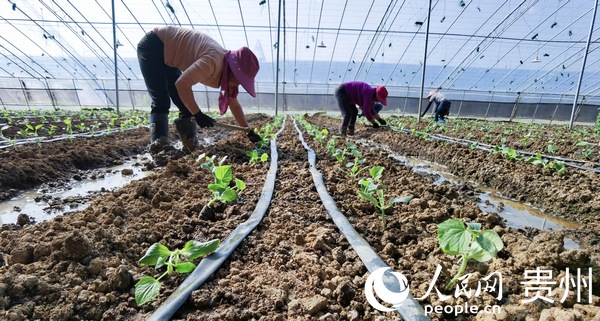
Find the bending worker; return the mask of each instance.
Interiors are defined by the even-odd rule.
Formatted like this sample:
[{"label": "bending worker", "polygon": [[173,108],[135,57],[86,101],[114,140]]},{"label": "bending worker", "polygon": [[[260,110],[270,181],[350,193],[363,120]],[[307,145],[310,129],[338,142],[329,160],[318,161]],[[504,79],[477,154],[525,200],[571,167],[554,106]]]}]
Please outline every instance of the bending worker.
[{"label": "bending worker", "polygon": [[[193,95],[192,86],[198,83],[215,88],[222,88],[218,101],[220,114],[225,114],[229,106],[235,120],[240,126],[249,127],[245,115],[237,98],[239,84],[253,97],[256,97],[254,80],[259,70],[258,59],[249,48],[243,47],[236,51],[226,50],[212,38],[200,31],[173,26],[157,27],[145,35],[139,43],[137,49],[138,59],[148,92],[152,100],[150,117],[151,141],[155,141],[163,137],[168,137],[168,116],[171,99],[179,110],[179,117],[175,122],[176,128],[185,149],[191,152],[199,146],[195,124],[203,128],[213,127],[215,120],[201,111]],[[261,139],[252,129],[248,134],[248,138],[254,142]]]},{"label": "bending worker", "polygon": [[335,90],[335,95],[338,105],[343,117],[341,128],[341,136],[354,134],[358,111],[356,105],[360,106],[364,115],[371,123],[374,128],[379,128],[380,124],[384,126],[388,124],[375,112],[374,103],[379,102],[387,106],[387,98],[388,94],[387,89],[383,86],[379,86],[375,88],[364,82],[353,81],[344,83]]},{"label": "bending worker", "polygon": [[429,103],[421,115],[422,118],[429,109],[431,105],[435,102],[437,107],[434,110],[435,114],[434,119],[435,123],[439,120],[441,124],[445,124],[445,117],[449,114],[451,103],[443,94],[436,90],[434,90],[429,93],[427,97],[425,97],[429,99]]}]

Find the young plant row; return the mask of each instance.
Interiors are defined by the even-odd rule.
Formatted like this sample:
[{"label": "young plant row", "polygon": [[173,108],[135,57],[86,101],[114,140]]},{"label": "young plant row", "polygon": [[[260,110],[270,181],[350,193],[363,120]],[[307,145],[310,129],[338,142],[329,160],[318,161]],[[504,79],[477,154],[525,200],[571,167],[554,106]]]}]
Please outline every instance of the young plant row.
[{"label": "young plant row", "polygon": [[[183,249],[169,250],[167,246],[159,243],[155,243],[147,249],[146,253],[138,262],[140,266],[154,266],[155,270],[167,268],[157,279],[152,276],[144,276],[135,284],[135,299],[138,306],[154,300],[160,295],[160,279],[175,272],[182,274],[190,273],[197,267],[192,261],[205,257],[216,251],[221,243],[217,238],[206,242],[201,242],[193,240],[187,242]],[[244,181],[234,177],[232,165],[226,165],[227,156],[222,157],[217,163],[216,155],[210,156],[201,153],[196,160],[202,170],[207,170],[211,173],[213,181],[206,186],[211,197],[201,211],[199,215],[206,219],[215,220],[215,213],[212,207],[216,202],[226,206],[238,201],[239,193],[247,189]],[[258,150],[267,147],[271,138],[275,136],[275,130],[281,126],[284,117],[276,117],[274,121],[257,130],[261,140],[254,151],[257,156]],[[261,160],[266,161],[268,157],[267,153],[262,153]],[[251,155],[250,164],[254,161]]]},{"label": "young plant row", "polygon": [[[191,240],[187,242],[183,249],[169,250],[167,246],[160,243],[155,243],[148,248],[145,255],[137,262],[141,266],[154,266],[155,270],[167,268],[157,279],[152,276],[144,276],[135,284],[135,299],[138,306],[154,300],[160,295],[160,279],[175,272],[182,274],[190,273],[197,267],[192,261],[209,255],[217,250],[220,244],[220,240],[214,239],[206,242]],[[201,154],[196,160],[202,170],[208,170],[211,174],[214,182],[207,184],[207,189],[210,194],[211,198],[198,215],[211,220],[215,220],[215,214],[211,206],[218,202],[226,206],[236,201],[240,197],[238,193],[246,189],[246,183],[239,178],[234,178],[232,165],[224,165],[227,155],[215,163],[216,155],[208,156]]]},{"label": "young plant row", "polygon": [[[532,156],[528,156],[518,151],[507,146],[505,138],[501,138],[501,146],[493,146],[490,151],[490,155],[495,155],[500,154],[506,159],[511,160],[526,161],[532,164],[553,170],[560,174],[567,174],[564,161],[552,160],[545,158],[539,153]],[[428,133],[419,131],[414,128],[410,130],[413,135],[425,141],[429,142],[434,140]],[[557,153],[557,147],[553,145],[548,145],[548,150],[549,154],[554,155]],[[475,149],[479,147],[480,143],[476,142],[469,143],[469,149]],[[440,141],[444,145],[449,143],[446,141]],[[491,145],[482,145],[487,149]]]},{"label": "young plant row", "polygon": [[246,151],[246,154],[249,158],[249,163],[252,164],[261,163],[265,163],[268,159],[268,155],[265,149],[268,148],[271,138],[275,137],[276,131],[280,128],[283,121],[283,116],[279,115],[275,117],[273,122],[267,124],[256,130],[256,132],[261,138],[259,142],[257,142],[254,149]]},{"label": "young plant row", "polygon": [[[389,198],[385,195],[388,187],[382,183],[383,172],[385,168],[382,166],[365,166],[366,160],[361,152],[354,143],[348,142],[338,144],[339,136],[332,136],[324,146],[325,152],[337,161],[339,170],[347,176],[349,180],[357,184],[357,195],[374,206],[375,210],[381,221],[382,230],[386,230],[388,210],[392,209],[393,205],[397,203],[407,203],[414,197],[410,196]],[[304,119],[299,117],[298,120],[306,130],[321,147],[327,138],[329,133],[326,129],[321,130]]]},{"label": "young plant row", "polygon": [[498,122],[462,119],[454,119],[443,125],[431,122],[417,122],[415,118],[407,117],[391,118],[391,123],[398,128],[419,131],[426,133],[447,135],[462,139],[473,140],[481,144],[506,145],[519,150],[527,149],[533,152],[546,153],[553,155],[591,161],[600,161],[600,156],[597,151],[600,141],[600,122],[593,126],[577,126],[570,131],[567,126],[534,124]]},{"label": "young plant row", "polygon": [[[480,223],[471,222],[465,223],[458,219],[450,218],[438,225],[437,232],[439,245],[443,252],[449,255],[460,257],[456,264],[460,264],[456,274],[446,285],[446,290],[452,288],[466,271],[469,261],[474,260],[481,263],[486,262],[495,257],[499,251],[504,248],[504,244],[499,235],[494,230],[483,230]],[[385,230],[386,224],[387,210],[391,209],[395,203],[408,203],[414,196],[408,196],[397,198],[391,198],[386,202],[385,192],[387,187],[380,182],[385,168],[381,166],[375,166],[369,167],[363,165],[369,162],[353,143],[347,141],[342,144],[338,144],[339,136],[332,136],[321,150],[335,159],[338,164],[338,169],[346,175],[349,180],[358,184],[357,194],[363,199],[371,203],[377,210],[382,223],[382,229]],[[324,135],[329,131],[321,129],[299,117],[299,121],[320,147]]]}]

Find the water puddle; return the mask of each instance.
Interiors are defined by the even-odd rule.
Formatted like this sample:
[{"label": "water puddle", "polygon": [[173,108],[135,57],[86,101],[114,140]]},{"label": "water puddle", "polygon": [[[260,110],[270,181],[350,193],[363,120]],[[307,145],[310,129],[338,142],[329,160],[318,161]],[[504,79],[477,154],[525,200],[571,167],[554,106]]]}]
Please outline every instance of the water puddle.
[{"label": "water puddle", "polygon": [[[496,212],[505,220],[508,227],[519,228],[531,227],[542,230],[576,229],[580,227],[578,223],[556,217],[546,213],[534,206],[501,197],[499,191],[487,188],[477,197],[480,199],[479,206],[482,211],[487,212]],[[476,185],[471,182],[467,182],[461,178],[447,172],[447,168],[439,164],[422,160],[416,158],[397,155],[388,150],[390,157],[412,168],[414,172],[428,174],[434,176],[434,184],[439,185],[445,182],[453,184],[469,184]],[[565,239],[565,247],[579,248],[579,244],[572,240]]]},{"label": "water puddle", "polygon": [[56,188],[52,190],[45,189],[25,191],[14,198],[0,203],[0,224],[15,224],[20,214],[25,214],[36,222],[42,222],[67,212],[83,210],[88,206],[90,198],[97,193],[109,191],[123,186],[131,182],[147,176],[152,172],[144,171],[142,163],[151,158],[150,154],[143,154],[120,165],[91,171],[87,176],[89,177],[68,185],[67,188]]},{"label": "water puddle", "polygon": [[486,192],[477,196],[481,201],[478,205],[483,212],[496,212],[507,221],[506,226],[516,228],[531,227],[542,230],[546,230],[550,229],[554,230],[569,229],[576,229],[580,227],[580,224],[550,215],[533,206],[511,200],[494,195],[494,193]]}]

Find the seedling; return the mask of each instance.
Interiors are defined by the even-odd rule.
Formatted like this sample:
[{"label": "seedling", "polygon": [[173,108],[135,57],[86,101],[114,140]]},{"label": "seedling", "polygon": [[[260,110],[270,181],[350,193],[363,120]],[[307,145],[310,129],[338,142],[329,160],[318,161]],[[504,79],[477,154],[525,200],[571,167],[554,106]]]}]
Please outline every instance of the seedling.
[{"label": "seedling", "polygon": [[[197,162],[201,162],[203,160],[206,162],[202,163],[201,163],[200,167],[204,169],[205,168],[209,169],[213,173],[216,167],[214,161],[216,157],[216,155],[214,155],[210,157],[206,156],[206,154],[202,153],[204,154],[199,155],[197,159]],[[223,163],[227,158],[227,156],[224,156],[218,163],[219,166],[223,164]]]},{"label": "seedling", "polygon": [[440,246],[443,251],[450,255],[460,255],[460,262],[461,264],[457,273],[445,287],[446,290],[450,289],[458,280],[462,276],[466,269],[468,261],[472,259],[482,263],[492,259],[505,246],[497,233],[492,230],[481,230],[481,223],[466,223],[466,228],[464,223],[458,219],[449,219],[438,225],[438,237]]},{"label": "seedling", "polygon": [[[414,196],[409,196],[398,198],[391,198],[386,204],[384,194],[384,189],[382,188],[376,190],[374,194],[376,197],[360,191],[357,192],[362,198],[370,202],[379,210],[379,214],[382,224],[382,230],[386,230],[387,220],[386,210],[392,207],[396,203],[408,203]],[[380,184],[379,187],[383,187]]]},{"label": "seedling", "polygon": [[332,153],[333,157],[341,164],[345,160],[346,156],[346,149],[336,149],[335,152]]},{"label": "seedling", "polygon": [[[164,245],[157,243],[150,246],[143,257],[137,262],[141,266],[154,266],[157,270],[166,266],[167,270],[157,278],[150,276],[144,276],[135,284],[135,296],[136,304],[139,306],[156,299],[160,293],[160,289],[161,285],[159,281],[164,277],[170,275],[175,271],[181,274],[191,273],[197,267],[191,261],[208,255],[216,251],[220,244],[220,242],[217,238],[207,242],[201,242],[193,240],[187,242],[183,249],[171,251]],[[187,260],[182,260],[182,256]]]},{"label": "seedling", "polygon": [[351,168],[347,171],[341,168],[342,172],[343,172],[352,178],[356,178],[361,172],[367,168],[368,167],[365,167],[361,168],[360,166],[364,164],[366,160],[365,159],[361,159],[357,156],[356,156],[353,162],[348,162],[345,166]]},{"label": "seedling", "polygon": [[360,190],[362,192],[371,196],[378,187],[378,182],[381,178],[384,167],[380,166],[373,166],[369,172],[371,177],[359,180]]},{"label": "seedling", "polygon": [[212,192],[212,198],[206,206],[207,207],[218,201],[224,203],[228,203],[232,202],[236,200],[238,196],[237,191],[243,191],[246,187],[245,183],[241,180],[236,178],[234,187],[230,187],[230,182],[234,179],[231,165],[220,165],[214,169],[213,174],[215,179],[215,183],[208,185],[208,189]]},{"label": "seedling", "polygon": [[358,191],[359,196],[370,202],[379,210],[379,214],[382,224],[382,229],[386,230],[387,220],[386,210],[392,207],[396,203],[408,203],[414,196],[409,196],[398,198],[392,198],[386,203],[384,195],[386,186],[381,184],[375,184],[375,182],[381,178],[383,167],[381,166],[376,166],[371,169],[371,178],[363,179],[358,183],[361,185],[361,190]]},{"label": "seedling", "polygon": [[70,119],[66,119],[62,121],[67,125],[66,129],[65,129],[68,134],[71,135],[73,134],[72,125],[72,120]]},{"label": "seedling", "polygon": [[265,163],[268,159],[268,154],[261,149],[257,148],[251,151],[246,151],[246,155],[250,157],[249,163],[251,164],[255,164],[259,162],[259,161]]}]

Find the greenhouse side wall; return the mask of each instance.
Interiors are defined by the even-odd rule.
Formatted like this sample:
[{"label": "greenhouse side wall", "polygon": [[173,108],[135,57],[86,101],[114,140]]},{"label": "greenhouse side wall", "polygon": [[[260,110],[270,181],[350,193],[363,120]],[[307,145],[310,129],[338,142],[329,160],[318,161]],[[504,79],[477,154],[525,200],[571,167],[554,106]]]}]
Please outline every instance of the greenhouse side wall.
[{"label": "greenhouse side wall", "polygon": [[[56,80],[17,78],[0,79],[0,105],[4,109],[22,110],[51,109],[114,108],[117,104],[114,81],[104,80]],[[570,95],[518,95],[462,91],[444,91],[452,103],[450,117],[463,118],[473,118],[506,121],[524,121],[548,123],[566,123],[570,121],[574,97]],[[250,112],[258,112],[272,114],[279,112],[303,113],[326,112],[336,114],[340,113],[333,93],[337,85],[319,85],[311,84],[282,86],[277,89],[281,92],[277,100],[278,108],[275,108],[275,94],[276,88],[274,84],[257,83],[257,98],[252,97],[242,91],[238,97],[241,104]],[[387,107],[381,113],[415,117],[418,113],[419,96],[421,92],[419,88],[396,88],[390,87]],[[143,81],[119,82],[119,108],[128,109],[149,109],[151,103]],[[598,117],[599,102],[582,97],[576,110],[575,122],[579,124],[595,124]],[[219,90],[204,86],[194,86],[194,95],[200,107],[208,111],[217,111]],[[422,112],[428,101],[422,98]],[[427,113],[432,113],[433,106]]]}]

